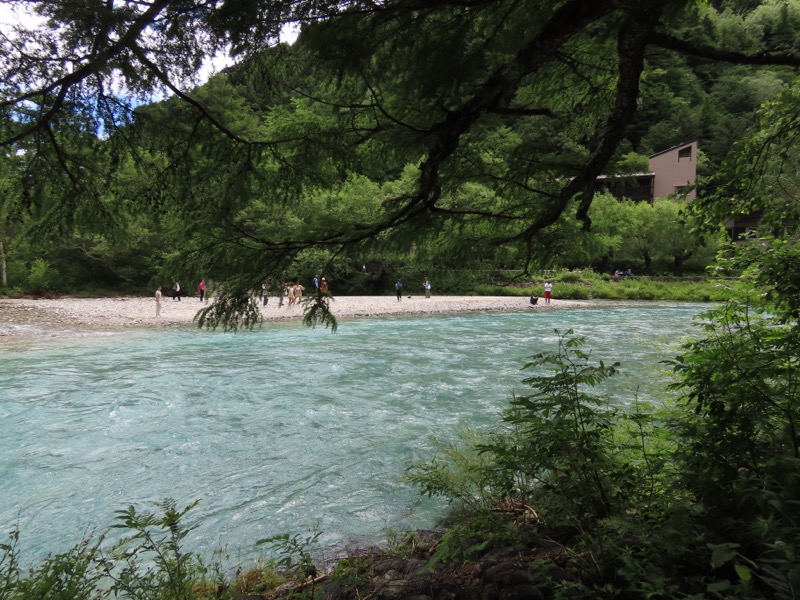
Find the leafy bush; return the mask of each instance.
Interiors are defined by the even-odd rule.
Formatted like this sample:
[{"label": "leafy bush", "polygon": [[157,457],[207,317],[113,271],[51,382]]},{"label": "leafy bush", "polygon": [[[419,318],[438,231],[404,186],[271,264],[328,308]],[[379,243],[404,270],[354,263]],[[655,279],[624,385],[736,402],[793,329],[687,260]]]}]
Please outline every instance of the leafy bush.
[{"label": "leafy bush", "polygon": [[130,533],[113,547],[104,563],[106,576],[112,581],[111,590],[116,595],[133,598],[158,598],[166,600],[192,600],[196,583],[203,581],[208,570],[197,556],[182,549],[182,541],[197,525],[186,527],[182,521],[186,514],[197,505],[198,500],[180,510],[173,499],[168,498],[155,505],[163,512],[159,515],[148,512],[139,512],[132,506],[117,512],[117,523],[112,528],[125,530]]},{"label": "leafy bush", "polygon": [[592,295],[593,299],[604,299],[621,300],[627,298],[627,291],[625,287],[620,285],[619,282],[606,281],[596,284],[592,288]]},{"label": "leafy bush", "polygon": [[655,456],[657,447],[647,415],[639,411],[622,413],[602,394],[590,390],[616,374],[618,365],[590,364],[590,355],[581,349],[585,342],[570,331],[559,335],[559,348],[556,354],[537,353],[525,367],[538,373],[522,381],[533,390],[530,395],[514,397],[503,418],[506,428],[488,434],[472,434],[462,431],[461,438],[468,447],[446,446],[431,463],[415,465],[408,476],[425,494],[445,496],[460,509],[475,512],[486,511],[501,502],[514,506],[536,507],[536,518],[551,525],[585,526],[599,519],[622,514],[633,505],[645,507],[654,504],[655,490],[664,488],[654,481],[664,462],[643,454],[643,443],[647,443]]},{"label": "leafy bush", "polygon": [[628,477],[616,462],[617,444],[610,432],[618,411],[603,397],[587,391],[615,374],[618,365],[589,364],[589,355],[580,349],[585,340],[573,336],[570,329],[566,334],[560,334],[559,347],[557,354],[540,353],[532,357],[525,369],[551,368],[553,372],[534,375],[522,381],[534,391],[529,395],[513,398],[503,420],[512,426],[510,434],[479,448],[492,453],[496,462],[496,485],[505,497],[513,501],[538,506],[543,519],[552,523],[584,524],[617,513],[617,498],[625,493]]},{"label": "leafy bush", "polygon": [[48,599],[78,600],[95,598],[96,587],[103,576],[103,572],[99,564],[99,545],[102,540],[94,542],[89,538],[85,539],[65,553],[48,555],[37,567],[30,568],[25,577],[19,565],[19,553],[17,547],[19,536],[19,529],[14,529],[9,535],[8,543],[0,544],[0,600],[23,600]]},{"label": "leafy bush", "polygon": [[[674,421],[672,427],[682,442],[678,455],[684,466],[682,480],[704,505],[711,508],[725,534],[746,545],[760,545],[770,540],[799,541],[795,516],[800,500],[800,402],[796,391],[800,385],[800,371],[796,365],[800,342],[796,324],[741,304],[729,304],[708,312],[707,338],[687,345],[685,353],[670,363],[682,379],[674,387],[684,392],[684,400],[695,418]],[[762,525],[753,532],[742,524],[757,519]]]},{"label": "leafy bush", "polygon": [[473,288],[475,295],[482,296],[529,296],[532,290],[529,288],[525,288],[509,286],[504,286],[488,284],[476,284]]},{"label": "leafy bush", "polygon": [[39,258],[32,263],[27,279],[27,284],[30,289],[41,292],[50,291],[56,282],[58,275],[47,260]]},{"label": "leafy bush", "polygon": [[8,287],[0,287],[0,297],[16,298],[22,295],[22,288],[14,286]]},{"label": "leafy bush", "polygon": [[[448,534],[433,561],[467,557],[499,538],[508,546],[526,538],[531,546],[541,531],[569,545],[566,562],[570,576],[551,583],[553,597],[585,598],[610,597],[718,597],[763,598],[765,589],[790,597],[796,570],[788,558],[796,554],[797,529],[789,515],[789,490],[765,489],[766,480],[737,471],[755,442],[793,438],[765,427],[758,436],[751,426],[742,425],[730,433],[744,437],[738,441],[716,426],[705,432],[697,422],[703,420],[691,406],[676,405],[669,415],[636,402],[625,412],[593,388],[617,373],[617,365],[592,364],[581,339],[568,332],[560,337],[558,353],[535,355],[525,368],[537,373],[523,381],[533,393],[513,399],[503,418],[506,427],[482,438],[489,439],[459,453],[452,448],[427,465],[416,466],[411,477],[425,493],[443,495],[467,512]],[[707,357],[698,356],[699,363],[682,357],[676,364],[690,390],[715,384]],[[778,449],[768,442],[755,453],[765,459],[757,472],[780,461],[768,457]],[[667,420],[682,432],[679,452],[662,424]],[[758,412],[743,412],[740,418],[762,423],[760,415],[775,409],[762,406]],[[759,506],[771,502],[767,522],[758,521]],[[741,502],[751,496],[751,514],[741,514]],[[727,359],[737,364],[742,352],[726,352]],[[794,481],[783,468],[783,483],[794,489]],[[772,562],[752,560],[755,548]],[[714,503],[698,505],[696,499],[714,499]],[[708,519],[725,507],[722,519]],[[776,370],[763,375],[776,380]],[[758,397],[749,402],[755,411]]]},{"label": "leafy bush", "polygon": [[553,286],[553,298],[556,299],[583,300],[587,300],[592,297],[591,288],[587,286],[576,284],[557,284]]},{"label": "leafy bush", "polygon": [[[5,600],[95,600],[103,598],[133,598],[169,600],[192,600],[208,597],[220,598],[222,579],[218,565],[207,566],[200,558],[182,549],[182,541],[195,527],[185,527],[182,521],[197,502],[179,510],[174,500],[167,499],[155,505],[164,512],[160,515],[139,512],[132,506],[117,512],[117,523],[111,528],[125,530],[128,534],[107,551],[103,550],[104,534],[95,539],[89,536],[67,552],[47,556],[42,563],[23,572],[19,565],[18,530],[11,531],[8,543],[0,544],[0,599]],[[213,596],[204,592],[213,589]],[[216,576],[209,580],[209,573]]]},{"label": "leafy bush", "polygon": [[19,288],[28,282],[28,270],[24,261],[18,260],[9,260],[7,266],[7,277],[8,285],[10,286]]},{"label": "leafy bush", "polygon": [[489,451],[479,452],[478,447],[486,446],[495,434],[477,432],[463,426],[458,428],[456,442],[441,445],[434,440],[437,451],[436,457],[429,462],[417,462],[408,469],[405,477],[420,489],[423,494],[447,498],[460,514],[487,511],[495,504],[499,491],[494,486],[494,478],[491,474],[495,464],[494,458]]},{"label": "leafy bush", "polygon": [[[717,302],[729,300],[741,294],[737,282],[697,278],[691,281],[677,279],[665,280],[653,278],[639,277],[614,282],[607,276],[593,274],[589,271],[566,273],[570,280],[580,276],[579,283],[565,283],[563,277],[556,281],[553,290],[554,298],[578,300],[599,299],[624,300],[653,300],[707,302]],[[541,296],[543,292],[543,282],[537,282],[532,287],[506,286],[483,284],[476,284],[473,288],[478,295],[491,296],[527,296],[534,290]]]},{"label": "leafy bush", "polygon": [[316,574],[316,569],[313,559],[313,553],[318,549],[317,542],[322,532],[314,532],[303,537],[299,534],[281,534],[257,541],[255,545],[268,545],[274,548],[280,557],[275,563],[277,568],[300,575],[301,580]]},{"label": "leafy bush", "polygon": [[571,271],[563,274],[558,277],[558,281],[565,283],[577,283],[582,281],[585,279],[585,275],[583,271]]}]

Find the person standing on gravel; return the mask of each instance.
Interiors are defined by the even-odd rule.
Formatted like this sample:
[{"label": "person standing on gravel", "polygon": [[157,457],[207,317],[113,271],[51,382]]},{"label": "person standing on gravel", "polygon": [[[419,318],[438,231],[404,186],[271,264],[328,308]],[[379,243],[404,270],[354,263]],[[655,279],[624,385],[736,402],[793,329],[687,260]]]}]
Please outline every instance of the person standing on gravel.
[{"label": "person standing on gravel", "polygon": [[206,288],[206,284],[202,278],[198,286],[199,298],[201,304],[204,300]]},{"label": "person standing on gravel", "polygon": [[160,317],[161,305],[161,299],[162,295],[161,288],[159,285],[154,295],[156,311],[156,317]]},{"label": "person standing on gravel", "polygon": [[176,281],[173,288],[172,296],[172,300],[175,301],[180,301],[180,284]]},{"label": "person standing on gravel", "polygon": [[396,283],[395,284],[397,301],[401,301],[402,295],[403,285],[400,279],[397,279]]},{"label": "person standing on gravel", "polygon": [[431,297],[431,284],[429,280],[426,276],[424,280],[423,287],[424,287],[425,295],[426,299]]}]

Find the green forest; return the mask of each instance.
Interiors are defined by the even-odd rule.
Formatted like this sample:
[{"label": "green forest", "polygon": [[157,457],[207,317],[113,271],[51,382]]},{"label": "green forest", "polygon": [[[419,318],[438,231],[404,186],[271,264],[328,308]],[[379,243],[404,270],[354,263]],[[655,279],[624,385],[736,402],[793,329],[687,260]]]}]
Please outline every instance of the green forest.
[{"label": "green forest", "polygon": [[[545,271],[606,281],[617,268],[660,278],[701,277],[728,289],[728,301],[710,310],[701,336],[667,364],[673,382],[663,404],[621,411],[595,387],[616,374],[618,366],[592,362],[589,341],[563,331],[559,351],[532,357],[524,380],[531,394],[513,399],[492,436],[465,433],[463,443],[409,469],[408,476],[423,492],[451,502],[451,527],[424,558],[424,586],[408,598],[797,598],[800,594],[800,396],[800,246],[798,242],[800,7],[799,0],[193,0],[7,0],[2,4],[38,18],[28,26],[2,26],[0,37],[0,295],[146,293],[175,281],[211,281],[214,300],[202,322],[230,329],[255,322],[250,289],[321,274],[342,294],[383,294],[394,278],[436,273],[440,293],[493,291],[516,281],[539,281]],[[374,598],[365,557],[346,560],[324,584],[310,586],[312,535],[269,540],[285,552],[275,568],[220,581],[202,558],[182,551],[185,509],[165,500],[162,514],[119,512],[133,548],[99,561],[100,548],[88,540],[26,572],[16,552],[17,530],[0,547],[0,598],[216,598],[271,597]],[[621,201],[596,188],[599,175],[640,173],[650,155],[691,140],[699,140],[697,200]],[[473,590],[455,585],[466,564],[515,559],[514,575]],[[309,323],[336,323],[324,293],[309,304]],[[726,222],[754,217],[760,226],[734,242],[725,229]],[[417,556],[418,545],[412,534],[390,549],[394,556]],[[222,54],[231,64],[206,78],[205,61]],[[292,44],[283,42],[288,27],[299,32]],[[298,585],[285,587],[288,572],[297,575]]]},{"label": "green forest", "polygon": [[[208,279],[236,295],[265,281],[304,280],[324,271],[340,293],[386,293],[397,274],[435,272],[441,292],[455,290],[455,282],[501,280],[500,269],[530,279],[544,270],[592,268],[605,274],[630,267],[638,274],[702,274],[725,242],[725,223],[730,182],[720,169],[731,161],[733,148],[756,130],[763,107],[791,93],[797,8],[792,2],[730,3],[654,2],[652,8],[574,3],[437,3],[421,11],[414,5],[283,6],[280,2],[226,2],[221,8],[154,2],[150,14],[123,3],[105,12],[68,3],[12,2],[41,11],[43,31],[18,32],[5,38],[0,231],[3,293],[151,293],[157,285]],[[647,156],[692,139],[700,140],[699,195],[714,206],[714,217],[684,213],[678,200],[635,204],[596,198],[591,184],[598,175],[647,171]],[[238,62],[195,87],[201,59],[224,48],[235,54]],[[293,45],[275,43],[282,25],[303,24]],[[370,277],[357,275],[367,265]]]}]

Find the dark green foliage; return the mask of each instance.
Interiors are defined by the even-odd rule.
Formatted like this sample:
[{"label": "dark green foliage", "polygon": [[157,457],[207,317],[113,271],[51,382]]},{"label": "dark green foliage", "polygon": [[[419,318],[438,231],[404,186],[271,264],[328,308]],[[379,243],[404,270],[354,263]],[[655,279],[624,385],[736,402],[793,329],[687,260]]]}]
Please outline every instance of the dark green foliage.
[{"label": "dark green foliage", "polygon": [[338,562],[334,570],[330,576],[332,582],[331,587],[337,588],[340,587],[359,594],[361,590],[367,588],[370,578],[370,563],[366,558],[358,556],[346,558]]},{"label": "dark green foliage", "polygon": [[512,426],[513,433],[494,444],[486,444],[480,449],[495,456],[501,477],[497,483],[503,495],[513,497],[518,491],[528,490],[518,501],[537,506],[545,519],[557,523],[573,523],[579,527],[614,513],[625,492],[627,478],[612,458],[617,448],[611,433],[617,412],[601,397],[588,391],[615,374],[618,365],[589,364],[590,355],[581,350],[584,340],[572,336],[572,330],[560,335],[558,354],[543,353],[534,356],[524,369],[545,368],[551,372],[523,379],[523,383],[534,390],[531,395],[514,398],[503,420]]},{"label": "dark green foliage", "polygon": [[264,545],[271,546],[277,553],[279,557],[275,560],[275,567],[279,570],[287,571],[297,575],[302,580],[316,575],[316,567],[314,563],[314,554],[318,549],[317,545],[321,532],[317,532],[304,536],[297,534],[281,534],[256,541],[257,546]]},{"label": "dark green foliage", "polygon": [[[495,438],[478,438],[409,474],[426,493],[446,496],[467,519],[445,537],[432,562],[476,557],[498,542],[524,549],[543,531],[568,548],[574,576],[552,581],[554,597],[664,597],[795,598],[800,585],[798,566],[800,473],[798,418],[800,254],[797,238],[800,140],[800,97],[792,83],[799,60],[797,2],[535,1],[400,3],[292,3],[245,0],[200,4],[191,12],[172,2],[126,3],[33,2],[52,22],[17,44],[2,36],[0,142],[10,150],[0,158],[0,239],[12,286],[50,292],[86,284],[142,286],[165,276],[216,281],[215,300],[199,317],[200,326],[234,329],[257,326],[260,315],[250,293],[262,284],[333,274],[348,289],[378,293],[397,275],[411,283],[430,275],[436,292],[462,292],[480,281],[508,282],[500,266],[526,276],[560,266],[679,273],[705,268],[727,218],[759,211],[763,228],[719,265],[725,275],[741,274],[740,299],[708,313],[703,334],[671,362],[681,399],[665,413],[607,398],[594,387],[616,373],[616,365],[593,364],[580,339],[562,335],[558,351],[532,358],[531,394],[514,399]],[[203,563],[180,548],[186,512],[167,499],[159,516],[130,509],[118,515],[132,536],[97,564],[98,548],[86,541],[22,577],[16,556],[16,532],[3,547],[1,598],[88,597],[101,565],[120,597],[190,599],[192,581],[204,578]],[[613,166],[642,166],[641,156],[699,136],[716,193],[704,189],[689,215],[670,203],[632,205],[594,194],[595,177]],[[589,287],[571,278],[556,282],[554,297],[663,298],[656,283],[596,281]],[[196,72],[204,55],[228,43],[250,59],[191,92],[176,83]],[[308,298],[306,323],[337,327],[328,295]],[[307,575],[310,538],[288,536],[275,540]],[[266,49],[283,22],[297,19],[306,25],[296,46]],[[135,111],[130,103],[159,84],[171,90],[173,98]],[[126,100],[109,93],[120,76],[132,95]],[[369,275],[352,273],[360,264],[369,264]]]},{"label": "dark green foliage", "polygon": [[[464,510],[439,559],[451,560],[483,541],[503,538],[506,546],[534,544],[541,533],[556,537],[572,549],[564,564],[573,577],[551,585],[569,597],[590,598],[629,594],[633,597],[678,597],[702,594],[724,598],[792,598],[800,573],[796,566],[800,526],[796,518],[800,497],[800,465],[798,443],[798,338],[796,322],[787,322],[781,312],[741,303],[724,305],[704,315],[703,339],[690,343],[671,364],[679,380],[671,387],[684,395],[668,412],[655,412],[634,402],[626,411],[590,390],[616,372],[616,366],[592,365],[580,339],[561,336],[558,353],[537,355],[526,368],[549,369],[525,380],[535,393],[513,399],[504,419],[510,426],[460,452],[452,448],[428,465],[418,465],[410,475],[426,494],[444,494]],[[469,459],[477,447],[483,460]],[[505,527],[497,521],[497,513],[505,515]]]},{"label": "dark green foliage", "polygon": [[[35,272],[34,286],[53,293],[94,285],[138,290],[172,278],[223,282],[234,296],[247,293],[265,281],[304,279],[321,270],[344,283],[337,293],[383,293],[386,275],[431,275],[439,292],[459,293],[472,282],[440,275],[454,269],[478,270],[506,265],[528,272],[553,266],[595,266],[605,271],[623,261],[638,271],[700,270],[709,262],[713,240],[681,235],[673,218],[651,228],[636,221],[633,232],[615,230],[589,210],[597,174],[641,165],[645,155],[698,136],[711,166],[721,165],[734,140],[752,124],[755,107],[778,96],[797,60],[788,34],[798,19],[794,4],[782,10],[760,3],[726,12],[719,5],[689,1],[632,3],[574,0],[555,5],[534,0],[463,4],[443,1],[423,8],[394,1],[380,4],[296,3],[241,0],[200,5],[187,13],[171,2],[86,6],[64,1],[29,2],[53,20],[37,30],[20,34],[30,47],[5,39],[1,71],[5,85],[0,141],[12,151],[3,159],[0,185],[9,184],[15,211],[0,211],[0,239],[17,265],[40,258],[50,264],[55,284]],[[242,61],[199,87],[183,86],[204,58],[229,43]],[[267,47],[286,21],[304,25],[296,44]],[[355,277],[348,270],[367,261],[383,268],[375,278]],[[139,98],[164,85],[171,98],[148,106]],[[120,80],[131,94],[113,95]],[[593,239],[580,234],[596,225]]]},{"label": "dark green foliage", "polygon": [[672,363],[681,380],[675,387],[686,391],[686,401],[696,417],[681,422],[678,427],[683,444],[681,454],[691,486],[703,502],[724,512],[736,511],[744,516],[753,511],[762,515],[768,504],[752,505],[753,497],[744,505],[742,493],[745,489],[777,492],[779,488],[794,499],[800,491],[797,480],[800,452],[796,424],[800,416],[797,393],[800,375],[796,362],[800,347],[795,325],[782,325],[769,316],[760,314],[745,305],[730,304],[709,313],[705,339],[694,343]]},{"label": "dark green foliage", "polygon": [[155,504],[161,514],[137,511],[133,506],[117,512],[117,523],[111,528],[123,531],[124,537],[109,549],[105,548],[105,534],[96,538],[88,537],[65,553],[48,555],[40,564],[22,571],[18,547],[19,531],[12,530],[8,543],[0,544],[0,600],[98,600],[108,598],[121,598],[141,600],[199,600],[203,598],[229,598],[218,564],[207,566],[201,558],[183,549],[182,545],[186,537],[195,527],[184,524],[186,514],[196,506],[197,502],[180,509],[171,498]]},{"label": "dark green foliage", "polygon": [[800,506],[800,449],[797,424],[800,417],[800,400],[798,396],[800,343],[795,323],[786,323],[773,312],[767,313],[746,304],[730,304],[709,313],[705,339],[692,344],[671,364],[682,379],[675,387],[683,391],[688,414],[670,424],[679,441],[677,457],[683,466],[681,480],[703,508],[710,536],[727,542],[732,550],[730,560],[739,570],[751,572],[774,589],[799,582],[795,559],[800,533],[797,511]]},{"label": "dark green foliage", "polygon": [[330,328],[332,332],[336,331],[338,324],[330,305],[334,298],[328,293],[318,292],[317,296],[309,296],[303,299],[304,310],[303,321],[305,325],[312,327],[319,325],[323,325]]},{"label": "dark green foliage", "polygon": [[193,585],[204,569],[196,556],[182,549],[183,539],[197,526],[186,527],[182,521],[188,512],[197,505],[199,500],[179,510],[174,499],[166,499],[156,505],[163,513],[159,514],[137,511],[132,505],[125,510],[117,512],[117,524],[112,527],[130,532],[111,549],[105,562],[106,576],[112,580],[111,590],[118,596],[132,598],[170,600],[190,600],[194,598]]},{"label": "dark green foliage", "polygon": [[19,553],[17,547],[19,539],[19,531],[15,529],[9,535],[8,543],[0,544],[0,600],[89,600],[96,597],[96,590],[103,575],[101,566],[97,563],[102,559],[99,550],[102,539],[97,540],[85,539],[68,551],[60,554],[50,554],[37,566],[29,569],[25,575],[19,565]]},{"label": "dark green foliage", "polygon": [[215,299],[213,303],[201,309],[195,318],[199,326],[211,329],[222,327],[226,331],[236,331],[241,328],[251,329],[261,322],[261,314],[258,306],[258,299],[250,294],[232,293],[223,288],[215,290]]}]

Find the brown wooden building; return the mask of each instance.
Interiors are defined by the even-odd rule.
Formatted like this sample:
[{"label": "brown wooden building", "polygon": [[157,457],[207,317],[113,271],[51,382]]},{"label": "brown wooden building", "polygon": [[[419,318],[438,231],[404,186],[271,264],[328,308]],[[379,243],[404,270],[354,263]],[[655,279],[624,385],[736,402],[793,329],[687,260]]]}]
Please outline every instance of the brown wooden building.
[{"label": "brown wooden building", "polygon": [[604,175],[597,178],[597,187],[608,191],[617,198],[652,202],[657,199],[673,196],[681,199],[692,200],[696,198],[698,140],[694,140],[657,153],[649,157],[649,171],[645,173],[636,173],[610,176]]}]

